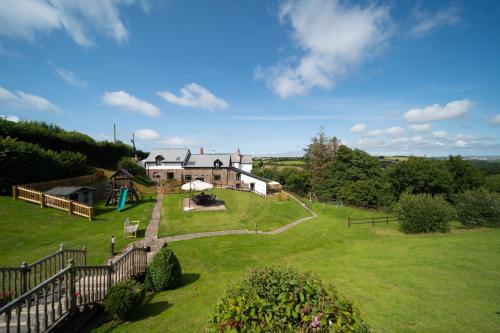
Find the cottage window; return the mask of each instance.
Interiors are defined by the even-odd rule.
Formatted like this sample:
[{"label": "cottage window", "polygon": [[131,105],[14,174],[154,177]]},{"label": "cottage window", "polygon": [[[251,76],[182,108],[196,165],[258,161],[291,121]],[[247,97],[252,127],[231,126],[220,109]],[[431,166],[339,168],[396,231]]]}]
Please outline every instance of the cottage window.
[{"label": "cottage window", "polygon": [[219,174],[215,174],[214,177],[215,182],[216,181],[220,181],[221,179],[221,175]]},{"label": "cottage window", "polygon": [[214,163],[214,167],[217,169],[220,169],[222,167],[222,163],[221,161],[217,159]]},{"label": "cottage window", "polygon": [[156,156],[155,161],[155,162],[157,166],[161,165],[163,160],[164,160],[163,156],[160,155]]},{"label": "cottage window", "polygon": [[192,176],[190,175],[185,175],[185,180],[187,181],[191,181],[192,180]]},{"label": "cottage window", "polygon": [[174,173],[172,172],[168,172],[167,175],[167,179],[169,180],[173,180],[174,178]]},{"label": "cottage window", "polygon": [[236,179],[237,181],[241,180],[241,173],[237,173],[236,175]]}]

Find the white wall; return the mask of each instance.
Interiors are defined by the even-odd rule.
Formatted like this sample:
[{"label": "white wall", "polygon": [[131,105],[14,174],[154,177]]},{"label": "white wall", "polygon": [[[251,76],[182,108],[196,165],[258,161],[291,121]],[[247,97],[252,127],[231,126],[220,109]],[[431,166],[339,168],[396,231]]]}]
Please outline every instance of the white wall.
[{"label": "white wall", "polygon": [[247,172],[251,173],[252,171],[252,164],[248,163],[244,163],[246,164],[241,164],[240,169]]},{"label": "white wall", "polygon": [[162,163],[162,165],[150,164],[148,164],[147,169],[152,170],[164,170],[179,169],[183,169],[182,164],[183,163]]},{"label": "white wall", "polygon": [[266,182],[259,179],[248,176],[244,174],[241,174],[241,180],[246,184],[247,184],[254,183],[255,185],[254,191],[260,194],[265,196],[267,193],[267,184]]}]

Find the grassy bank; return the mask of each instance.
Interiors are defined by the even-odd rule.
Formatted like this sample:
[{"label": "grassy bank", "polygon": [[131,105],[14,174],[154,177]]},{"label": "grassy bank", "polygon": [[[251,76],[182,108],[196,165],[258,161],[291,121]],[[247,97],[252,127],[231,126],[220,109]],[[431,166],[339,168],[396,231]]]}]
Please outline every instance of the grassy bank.
[{"label": "grassy bank", "polygon": [[322,280],[337,287],[338,291],[353,300],[375,332],[497,332],[500,322],[500,230],[482,230],[472,231],[456,228],[449,234],[405,235],[398,232],[396,225],[363,225],[347,228],[345,224],[347,216],[358,217],[372,217],[374,213],[350,208],[314,205],[319,219],[306,222],[282,234],[271,236],[253,235],[225,236],[172,243],[171,247],[178,256],[183,268],[184,285],[178,289],[157,294],[150,303],[138,310],[137,315],[133,320],[118,327],[115,332],[204,332],[214,306],[229,284],[242,277],[248,268],[259,265],[285,265],[299,270],[316,272]]},{"label": "grassy bank", "polygon": [[241,229],[255,230],[255,224],[258,230],[267,231],[272,230],[309,214],[294,200],[280,201],[259,196],[253,193],[219,189],[206,192],[215,194],[219,200],[224,201],[226,211],[183,212],[182,200],[190,195],[186,194],[172,194],[164,195],[159,236],[167,236],[191,233],[211,231]]},{"label": "grassy bank", "polygon": [[154,197],[146,197],[136,206],[128,206],[124,212],[117,212],[115,206],[106,207],[102,204],[95,206],[95,218],[92,222],[82,217],[72,216],[62,211],[49,208],[41,208],[36,205],[20,200],[14,200],[10,197],[0,197],[0,266],[20,266],[23,261],[31,262],[44,256],[56,251],[62,242],[68,248],[81,248],[84,244],[88,249],[88,259],[90,264],[102,264],[108,258],[110,251],[110,239],[113,234],[116,238],[116,249],[120,249],[134,239],[123,239],[123,223],[127,216],[132,220],[141,220],[141,228],[144,229],[149,221],[154,203]]}]

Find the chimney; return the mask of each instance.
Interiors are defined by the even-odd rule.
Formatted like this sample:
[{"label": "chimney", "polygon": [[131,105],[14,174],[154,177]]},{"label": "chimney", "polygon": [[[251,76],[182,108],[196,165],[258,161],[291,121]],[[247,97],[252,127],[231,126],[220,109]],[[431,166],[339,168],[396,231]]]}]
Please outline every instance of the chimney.
[{"label": "chimney", "polygon": [[241,155],[239,146],[237,149],[237,155],[241,156],[239,155]]},{"label": "chimney", "polygon": [[200,147],[199,154],[202,155],[204,154],[203,147]]}]

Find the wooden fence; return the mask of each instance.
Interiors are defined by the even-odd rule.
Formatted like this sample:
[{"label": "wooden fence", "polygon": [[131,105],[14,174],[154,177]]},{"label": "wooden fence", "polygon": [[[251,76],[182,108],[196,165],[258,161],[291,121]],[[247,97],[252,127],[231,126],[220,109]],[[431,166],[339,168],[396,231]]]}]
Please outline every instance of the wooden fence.
[{"label": "wooden fence", "polygon": [[58,325],[72,313],[103,300],[108,292],[110,287],[122,281],[129,279],[135,275],[145,273],[147,266],[147,252],[145,248],[137,248],[133,247],[125,253],[117,260],[102,266],[94,266],[80,265],[71,257],[66,267],[13,300],[4,305],[0,305],[0,332],[51,332],[57,329]]},{"label": "wooden fence", "polygon": [[354,218],[348,217],[347,226],[350,227],[351,225],[362,224],[372,224],[373,226],[376,224],[383,223],[387,224],[391,222],[398,222],[398,217],[396,216],[385,216],[381,217],[360,218],[358,218],[352,219]]},{"label": "wooden fence", "polygon": [[13,199],[20,199],[34,203],[39,204],[41,208],[49,207],[66,211],[71,215],[72,214],[88,218],[91,221],[93,217],[93,208],[79,202],[71,200],[56,196],[49,195],[39,191],[18,186],[14,185],[12,189]]},{"label": "wooden fence", "polygon": [[66,267],[70,259],[74,260],[76,265],[85,266],[87,262],[87,252],[85,247],[82,249],[67,249],[61,244],[58,251],[53,253],[30,264],[24,263],[19,267],[0,267],[0,293],[4,298],[10,298],[15,299],[44,281],[48,279]]},{"label": "wooden fence", "polygon": [[18,185],[24,188],[39,191],[44,192],[51,189],[55,187],[64,186],[81,186],[91,184],[96,182],[101,179],[104,175],[104,171],[101,169],[96,169],[93,174],[77,177],[60,179],[34,183]]}]

